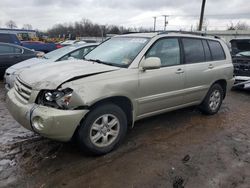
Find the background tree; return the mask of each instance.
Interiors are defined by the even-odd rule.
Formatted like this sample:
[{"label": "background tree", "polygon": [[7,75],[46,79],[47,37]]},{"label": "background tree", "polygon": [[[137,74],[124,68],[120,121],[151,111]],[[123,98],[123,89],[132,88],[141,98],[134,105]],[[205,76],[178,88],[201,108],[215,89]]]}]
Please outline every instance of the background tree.
[{"label": "background tree", "polygon": [[7,28],[13,29],[17,28],[17,27],[16,23],[12,20],[9,21],[5,23],[7,24],[5,24]]},{"label": "background tree", "polygon": [[250,27],[247,23],[243,22],[239,22],[241,21],[237,22],[235,25],[233,22],[230,22],[230,25],[227,26],[227,30],[249,30],[250,28]]},{"label": "background tree", "polygon": [[24,24],[22,28],[24,29],[31,30],[33,29],[31,28],[33,28],[31,24]]}]

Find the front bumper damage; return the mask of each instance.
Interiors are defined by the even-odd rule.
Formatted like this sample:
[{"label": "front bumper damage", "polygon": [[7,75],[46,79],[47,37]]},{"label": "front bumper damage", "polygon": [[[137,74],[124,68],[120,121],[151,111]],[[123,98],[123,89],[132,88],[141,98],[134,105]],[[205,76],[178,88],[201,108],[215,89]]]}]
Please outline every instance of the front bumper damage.
[{"label": "front bumper damage", "polygon": [[234,87],[247,88],[245,89],[250,88],[250,58],[242,57],[237,57],[233,58],[234,69],[235,81]]},{"label": "front bumper damage", "polygon": [[7,107],[9,111],[16,120],[20,124],[27,129],[31,130],[43,136],[54,140],[63,141],[69,141],[72,137],[77,127],[82,119],[88,112],[88,110],[61,110],[43,106],[32,103],[33,104],[25,104],[21,101],[18,98],[15,94],[14,89],[12,89],[8,92],[6,101]]},{"label": "front bumper damage", "polygon": [[235,82],[234,87],[240,87],[245,89],[249,89],[250,87],[250,75],[249,77],[247,76],[236,76],[235,78]]}]

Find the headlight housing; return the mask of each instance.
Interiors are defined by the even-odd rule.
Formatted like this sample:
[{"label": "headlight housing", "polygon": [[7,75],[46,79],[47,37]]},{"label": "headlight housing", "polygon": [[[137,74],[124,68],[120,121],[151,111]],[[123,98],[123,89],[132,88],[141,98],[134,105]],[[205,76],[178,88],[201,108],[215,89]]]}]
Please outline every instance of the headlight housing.
[{"label": "headlight housing", "polygon": [[69,106],[71,99],[73,91],[72,89],[68,88],[61,90],[45,90],[41,91],[37,99],[37,103],[42,105],[51,107],[59,109],[69,109]]}]

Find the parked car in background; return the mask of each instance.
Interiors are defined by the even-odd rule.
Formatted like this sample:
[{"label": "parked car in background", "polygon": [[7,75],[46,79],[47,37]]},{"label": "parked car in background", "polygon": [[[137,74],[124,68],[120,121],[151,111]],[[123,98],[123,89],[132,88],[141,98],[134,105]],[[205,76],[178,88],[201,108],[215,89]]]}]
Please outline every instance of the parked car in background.
[{"label": "parked car in background", "polygon": [[22,44],[18,38],[15,34],[10,34],[0,33],[0,42],[7,43],[16,44],[14,45],[19,45],[21,46]]},{"label": "parked car in background", "polygon": [[76,40],[67,40],[65,41],[60,43],[60,45],[65,46],[67,46],[75,44],[79,41]]},{"label": "parked car in background", "polygon": [[0,78],[2,79],[7,68],[22,61],[35,57],[37,57],[42,55],[44,55],[39,52],[33,51],[24,47],[17,45],[6,43],[1,43],[0,41]]},{"label": "parked car in background", "polygon": [[62,45],[51,42],[47,43],[39,41],[22,41],[22,46],[26,47],[30,49],[32,49],[36,51],[41,51],[45,53],[47,53],[60,48],[63,47]]},{"label": "parked car in background", "polygon": [[230,90],[234,82],[233,75],[233,68],[231,55],[226,44],[218,39],[174,32],[164,32],[162,33],[142,33],[123,35],[114,37],[101,44],[85,56],[85,62],[79,61],[56,63],[45,66],[33,67],[22,71],[16,80],[15,87],[8,92],[6,101],[9,111],[18,122],[28,129],[49,138],[61,141],[68,141],[75,135],[82,150],[96,154],[105,154],[117,147],[125,137],[128,127],[133,126],[135,121],[147,117],[182,108],[197,105],[203,113],[211,115],[216,114],[219,110],[228,90]]},{"label": "parked car in background", "polygon": [[246,39],[234,39],[230,41],[232,50],[231,52],[233,60],[234,69],[234,73],[236,81],[235,83],[235,87],[242,88],[250,88],[250,38]]},{"label": "parked car in background", "polygon": [[38,65],[42,63],[45,63],[56,62],[71,59],[83,59],[84,56],[99,44],[97,43],[88,43],[80,45],[79,44],[68,46],[50,52],[39,58],[34,58],[21,62],[10,67],[6,70],[4,78],[5,78],[5,88],[8,90],[14,86],[14,81],[17,74],[21,69],[28,68],[32,66]]},{"label": "parked car in background", "polygon": [[9,43],[18,45],[23,46],[30,49],[37,51],[41,51],[42,52],[47,53],[54,50],[62,47],[62,45],[54,43],[46,43],[38,41],[23,41],[21,42],[15,34],[10,34],[0,33],[0,42]]}]

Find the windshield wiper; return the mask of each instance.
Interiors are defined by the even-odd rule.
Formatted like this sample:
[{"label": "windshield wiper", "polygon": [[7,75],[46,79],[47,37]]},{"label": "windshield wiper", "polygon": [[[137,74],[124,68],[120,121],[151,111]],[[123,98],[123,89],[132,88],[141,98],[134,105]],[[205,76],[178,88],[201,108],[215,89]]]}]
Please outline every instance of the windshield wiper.
[{"label": "windshield wiper", "polygon": [[85,59],[83,60],[95,62],[102,64],[113,66],[121,67],[125,67],[123,65],[112,63],[102,61],[98,59]]}]

